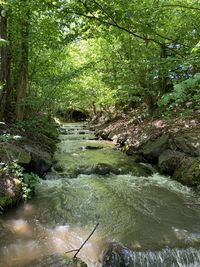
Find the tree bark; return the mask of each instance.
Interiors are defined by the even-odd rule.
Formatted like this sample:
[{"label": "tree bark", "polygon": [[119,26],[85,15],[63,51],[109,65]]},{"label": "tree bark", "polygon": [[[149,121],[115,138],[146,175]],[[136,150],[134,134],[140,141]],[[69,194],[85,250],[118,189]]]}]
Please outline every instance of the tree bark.
[{"label": "tree bark", "polygon": [[[1,56],[0,73],[0,80],[2,88],[2,89],[0,97],[0,118],[1,120],[4,119],[6,103],[7,96],[8,90],[8,86],[9,68],[8,49],[8,45],[5,45],[1,47],[1,53],[0,51]],[[2,39],[6,40],[8,39],[7,34],[7,18],[3,16],[1,16],[1,27],[0,31],[1,37]]]},{"label": "tree bark", "polygon": [[21,38],[20,57],[20,61],[18,78],[16,90],[16,97],[17,95],[16,102],[16,119],[18,120],[22,120],[24,119],[25,109],[25,99],[27,94],[28,74],[28,69],[29,41],[29,25],[28,18],[27,14],[25,14],[26,20],[22,21],[21,28]]},{"label": "tree bark", "polygon": [[[159,90],[161,94],[162,95],[166,93],[167,92],[168,84],[168,75],[165,74],[167,73],[162,73],[162,70],[161,73],[159,75]],[[162,60],[167,58],[167,51],[165,43],[164,45],[163,43],[160,47],[160,61],[162,61]]]}]

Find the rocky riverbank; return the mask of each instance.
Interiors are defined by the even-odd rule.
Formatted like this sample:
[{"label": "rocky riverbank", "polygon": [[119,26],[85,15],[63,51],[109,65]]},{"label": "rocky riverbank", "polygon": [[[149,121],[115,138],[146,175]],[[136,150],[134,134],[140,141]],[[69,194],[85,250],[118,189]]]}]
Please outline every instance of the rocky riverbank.
[{"label": "rocky riverbank", "polygon": [[53,156],[56,146],[58,135],[55,125],[49,123],[44,129],[48,131],[42,130],[42,122],[40,121],[31,128],[30,121],[28,125],[9,125],[2,122],[0,124],[0,202],[1,212],[5,211],[9,207],[14,205],[20,201],[24,197],[30,196],[34,190],[34,184],[36,181],[36,175],[43,177],[50,169],[52,165]]},{"label": "rocky riverbank", "polygon": [[196,186],[200,185],[200,114],[198,113],[193,116],[155,119],[146,117],[137,110],[126,114],[122,114],[113,120],[105,123],[102,118],[98,118],[94,127],[96,130],[96,135],[100,138],[112,141],[116,144],[116,146],[127,154],[134,157],[136,162],[148,163],[156,167],[160,173],[168,175],[184,184],[191,186]]}]

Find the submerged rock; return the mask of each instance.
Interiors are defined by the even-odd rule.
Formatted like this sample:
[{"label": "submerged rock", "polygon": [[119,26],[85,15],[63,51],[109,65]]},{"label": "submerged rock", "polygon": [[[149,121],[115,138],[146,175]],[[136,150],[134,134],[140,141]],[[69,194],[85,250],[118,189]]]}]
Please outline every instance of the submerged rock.
[{"label": "submerged rock", "polygon": [[122,163],[117,165],[113,165],[105,163],[99,163],[95,165],[89,166],[78,166],[76,170],[74,172],[72,176],[76,177],[80,174],[82,174],[89,175],[94,174],[102,176],[106,176],[110,174],[118,175],[121,174],[132,174],[135,176],[151,176],[153,172],[152,169],[145,165],[138,164],[133,162],[127,163],[123,163],[125,162]]},{"label": "submerged rock", "polygon": [[83,174],[89,175],[94,174],[100,175],[104,176],[111,173],[114,174],[120,174],[120,170],[116,167],[109,164],[103,163],[98,163],[98,164],[91,166],[80,166],[76,169],[75,173],[76,175]]},{"label": "submerged rock", "polygon": [[104,148],[101,146],[92,146],[88,145],[86,146],[82,146],[81,149],[84,150],[98,150]]},{"label": "submerged rock", "polygon": [[135,266],[133,260],[133,259],[131,256],[131,251],[127,248],[122,245],[122,244],[112,242],[114,243],[111,243],[103,255],[103,267],[130,267]]},{"label": "submerged rock", "polygon": [[105,175],[111,173],[115,174],[119,174],[121,172],[118,170],[119,169],[109,164],[104,163],[100,163],[96,165],[97,166],[92,167],[92,172],[99,175]]},{"label": "submerged rock", "polygon": [[56,172],[60,173],[64,172],[64,168],[61,164],[57,163],[53,166],[53,168]]},{"label": "submerged rock", "polygon": [[38,260],[36,260],[26,265],[22,267],[87,267],[87,266],[84,262],[77,258],[75,259],[69,258],[65,256],[57,254],[53,254],[51,255],[45,256]]}]

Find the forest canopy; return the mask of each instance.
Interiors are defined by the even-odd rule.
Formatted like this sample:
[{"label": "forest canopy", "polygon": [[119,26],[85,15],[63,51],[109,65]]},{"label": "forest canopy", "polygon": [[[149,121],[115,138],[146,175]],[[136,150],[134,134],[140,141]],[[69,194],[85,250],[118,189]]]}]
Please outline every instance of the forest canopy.
[{"label": "forest canopy", "polygon": [[171,110],[178,106],[187,106],[192,101],[192,109],[186,110],[190,112],[199,108],[200,90],[200,34],[199,30],[200,20],[200,3],[196,0],[146,0],[142,1],[134,0],[130,1],[76,0],[8,0],[0,1],[1,17],[1,30],[0,47],[1,51],[0,88],[0,118],[6,120],[24,120],[41,112],[51,115],[62,109],[76,109],[89,113],[91,117],[100,111],[109,114],[119,112],[143,105],[150,115],[158,109]]}]

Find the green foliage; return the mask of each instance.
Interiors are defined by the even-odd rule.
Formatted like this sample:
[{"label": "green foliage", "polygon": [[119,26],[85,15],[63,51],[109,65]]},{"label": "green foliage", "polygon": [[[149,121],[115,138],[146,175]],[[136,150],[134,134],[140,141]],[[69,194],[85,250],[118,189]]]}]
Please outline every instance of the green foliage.
[{"label": "green foliage", "polygon": [[39,178],[36,174],[32,173],[24,173],[23,176],[22,183],[23,197],[26,201],[26,199],[30,199],[33,195],[35,191],[35,187],[38,182],[39,182]]},{"label": "green foliage", "polygon": [[17,164],[17,161],[12,161],[8,164],[5,164],[5,165],[4,169],[10,174],[12,175],[10,176],[14,176],[14,177],[22,179],[23,175],[23,168]]},{"label": "green foliage", "polygon": [[39,116],[41,117],[34,117],[28,120],[20,121],[14,122],[16,123],[12,126],[16,129],[21,130],[28,132],[34,133],[39,133],[44,135],[54,140],[57,140],[58,136],[58,133],[53,122],[50,122],[47,117],[46,118],[43,114]]},{"label": "green foliage", "polygon": [[10,163],[6,164],[1,164],[0,168],[0,172],[3,173],[5,173],[10,176],[16,179],[17,178],[19,182],[22,189],[22,195],[25,200],[30,198],[33,196],[36,184],[39,182],[39,178],[36,174],[32,173],[25,173],[23,172],[23,168],[17,164],[17,161],[11,161]]},{"label": "green foliage", "polygon": [[[101,0],[81,1],[76,0],[64,1],[39,0],[21,1],[8,0],[3,3],[5,14],[8,18],[8,35],[9,39],[7,45],[11,57],[9,88],[11,94],[9,106],[13,114],[18,106],[24,106],[25,120],[30,120],[41,112],[50,115],[59,109],[79,109],[93,114],[97,111],[103,111],[107,113],[120,112],[125,108],[145,103],[149,110],[158,105],[163,106],[186,101],[197,103],[199,98],[198,87],[191,85],[186,86],[181,81],[187,79],[191,73],[198,73],[200,68],[199,37],[198,29],[200,24],[199,5],[196,0],[185,0],[183,5],[177,0],[143,1],[105,1]],[[20,46],[25,41],[29,51],[28,62],[26,62],[27,79],[25,79],[26,91],[20,103],[15,103],[17,85],[19,78],[21,51]],[[23,40],[22,27],[25,21],[27,24],[28,34],[27,38]],[[25,121],[25,125],[18,126],[34,129],[37,124]],[[168,85],[176,84],[172,93],[167,95]],[[5,40],[0,40],[0,46],[5,44]],[[51,135],[51,131],[47,130],[44,134]]]},{"label": "green foliage", "polygon": [[0,135],[0,142],[7,142],[13,140],[13,136],[9,134],[2,134],[4,135]]},{"label": "green foliage", "polygon": [[183,104],[183,103],[192,102],[193,108],[199,108],[200,102],[199,104],[200,98],[200,73],[196,73],[193,77],[183,81],[175,85],[173,91],[170,93],[163,95],[159,102],[160,107],[161,106],[166,106],[172,108],[175,106]]},{"label": "green foliage", "polygon": [[8,133],[9,134],[6,134],[0,135],[0,142],[8,142],[14,140],[20,140],[23,138],[21,136],[17,135],[12,135]]},{"label": "green foliage", "polygon": [[6,197],[0,197],[0,214],[2,214],[1,210],[3,210],[3,207],[8,205],[12,204],[12,199],[8,196],[4,196]]},{"label": "green foliage", "polygon": [[9,43],[7,40],[0,38],[0,47],[7,46]]}]

